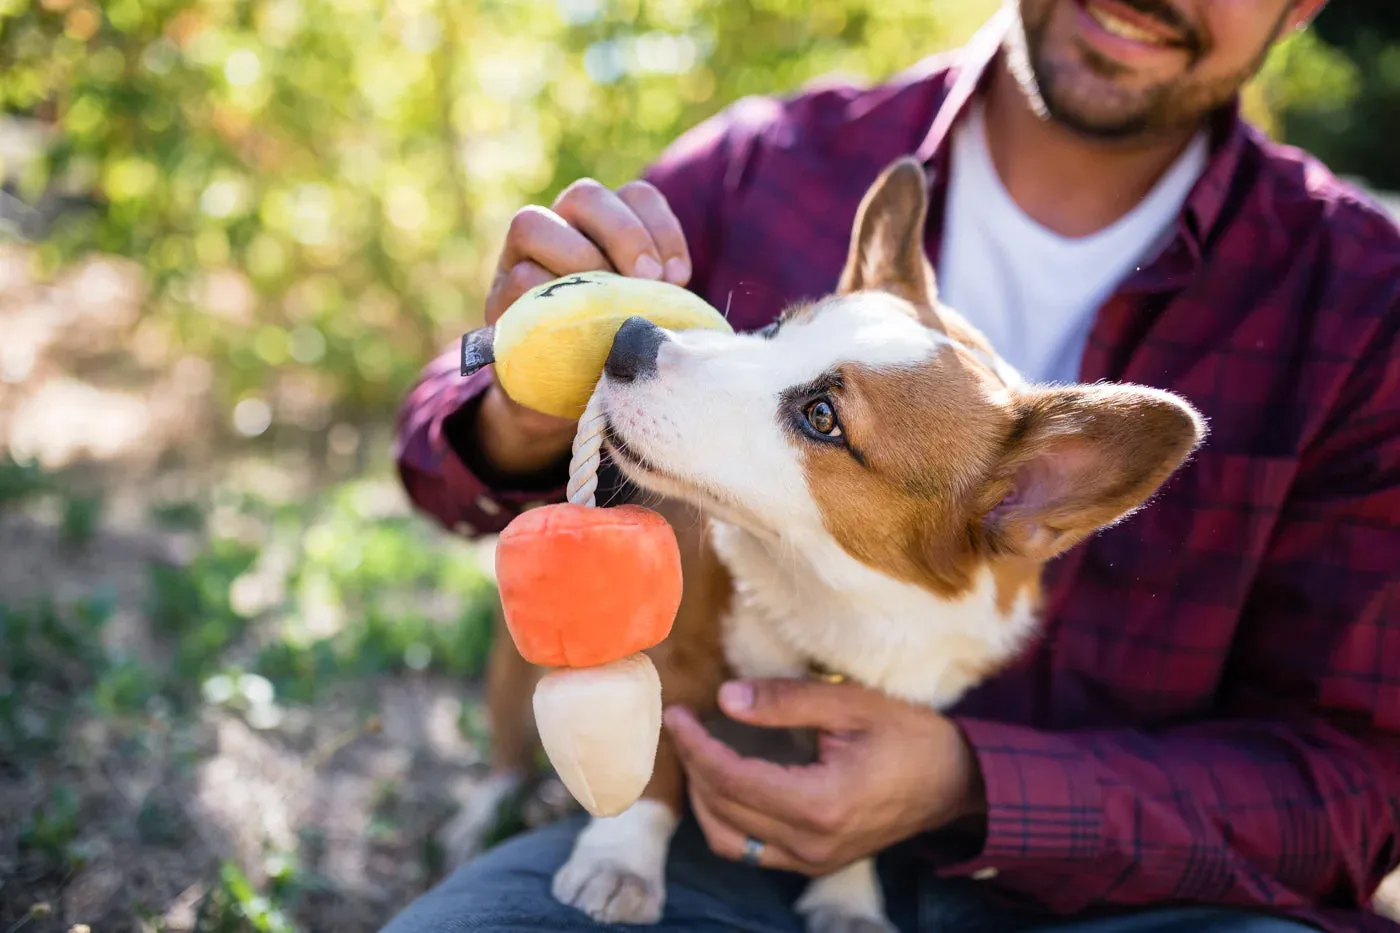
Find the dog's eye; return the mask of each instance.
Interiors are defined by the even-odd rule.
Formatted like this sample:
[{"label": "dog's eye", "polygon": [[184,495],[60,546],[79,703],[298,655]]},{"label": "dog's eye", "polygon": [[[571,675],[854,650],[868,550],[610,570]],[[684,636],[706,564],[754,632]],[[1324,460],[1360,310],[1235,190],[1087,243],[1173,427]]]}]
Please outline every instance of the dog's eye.
[{"label": "dog's eye", "polygon": [[758,331],[759,336],[766,340],[771,340],[777,333],[781,325],[781,321],[775,321]]},{"label": "dog's eye", "polygon": [[810,403],[804,411],[806,419],[813,429],[822,435],[830,437],[839,437],[841,432],[834,407],[828,399],[823,398]]}]

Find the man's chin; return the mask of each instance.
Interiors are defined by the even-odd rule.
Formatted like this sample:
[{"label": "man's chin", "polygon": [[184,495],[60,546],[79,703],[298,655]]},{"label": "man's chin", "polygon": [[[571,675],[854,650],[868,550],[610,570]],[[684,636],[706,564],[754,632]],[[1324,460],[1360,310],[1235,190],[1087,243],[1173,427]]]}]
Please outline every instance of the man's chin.
[{"label": "man's chin", "polygon": [[[1012,45],[1008,61],[1012,78],[1032,108],[1043,118],[1079,136],[1098,141],[1121,141],[1139,137],[1152,130],[1154,90],[1142,86],[1142,78],[1120,64],[1097,55],[1092,49],[1069,47],[1052,52],[1043,47]],[[1027,43],[1040,44],[1039,36],[1026,36]]]},{"label": "man's chin", "polygon": [[1103,141],[1121,141],[1143,136],[1151,130],[1150,107],[1137,98],[1141,95],[1122,86],[1122,79],[1100,74],[1090,66],[1038,68],[1034,79],[1045,117],[1069,131],[1087,138]]},{"label": "man's chin", "polygon": [[1122,142],[1142,137],[1149,131],[1148,121],[1141,116],[1115,113],[1095,112],[1091,109],[1059,103],[1048,97],[1045,102],[1048,117],[1059,126],[1081,137],[1100,142]]}]

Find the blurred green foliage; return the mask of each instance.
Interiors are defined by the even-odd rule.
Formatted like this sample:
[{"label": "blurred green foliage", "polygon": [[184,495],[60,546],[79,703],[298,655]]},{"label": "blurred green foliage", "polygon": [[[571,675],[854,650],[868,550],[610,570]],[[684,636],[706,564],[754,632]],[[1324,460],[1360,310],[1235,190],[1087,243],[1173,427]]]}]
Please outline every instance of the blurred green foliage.
[{"label": "blurred green foliage", "polygon": [[[221,866],[218,881],[200,901],[197,911],[195,929],[203,933],[290,933],[298,928],[290,920],[277,892],[271,897],[257,889],[239,867],[230,861]],[[276,875],[272,880],[274,888],[286,885],[286,877]]]},{"label": "blurred green foliage", "polygon": [[291,699],[309,703],[319,688],[338,679],[394,671],[435,671],[466,679],[480,675],[491,643],[494,588],[479,566],[455,549],[444,548],[434,530],[417,517],[376,516],[366,487],[350,484],[334,489],[317,519],[304,529],[298,527],[288,550],[298,556],[285,578],[267,582],[287,592],[288,613],[278,625],[279,638],[263,645],[253,666]]},{"label": "blurred green foliage", "polygon": [[74,844],[80,829],[79,799],[71,786],[60,784],[53,788],[45,804],[25,817],[19,838],[21,845],[49,860],[56,869],[68,869],[83,859],[84,854]]},{"label": "blurred green foliage", "polygon": [[1400,7],[1389,3],[1332,3],[1322,12],[1313,31],[1320,58],[1328,61],[1325,70],[1332,76],[1328,92],[1297,101],[1283,113],[1282,132],[1291,141],[1319,155],[1338,172],[1359,176],[1388,191],[1400,190],[1400,160],[1396,154],[1397,134],[1400,130]]},{"label": "blurred green foliage", "polygon": [[41,471],[37,464],[32,462],[17,463],[8,453],[0,453],[0,508],[29,499],[44,491],[45,485]]},{"label": "blurred green foliage", "polygon": [[222,654],[243,636],[249,621],[232,607],[231,589],[235,581],[250,568],[259,555],[257,549],[232,539],[216,537],[186,565],[156,562],[149,565],[150,582],[147,615],[156,631],[168,636],[176,647],[171,681],[187,697],[214,668]]},{"label": "blurred green foliage", "polygon": [[[188,561],[150,560],[145,613],[154,637],[170,657],[137,658],[108,649],[102,636],[113,613],[113,595],[98,586],[81,598],[60,603],[49,597],[15,605],[0,599],[0,758],[36,758],[59,748],[78,717],[93,713],[110,723],[139,729],[151,718],[193,712],[199,702],[235,710],[260,729],[277,725],[283,704],[312,703],[327,686],[394,672],[446,674],[463,681],[480,675],[492,638],[495,589],[477,561],[458,547],[445,546],[437,530],[418,515],[381,514],[382,487],[351,481],[311,501],[277,507],[247,496],[224,496],[208,510],[236,518],[257,540],[209,530]],[[30,478],[35,485],[52,486],[55,480],[36,471]]]},{"label": "blurred green foliage", "polygon": [[71,699],[91,689],[107,665],[100,638],[112,610],[101,595],[95,595],[62,607],[47,599],[21,606],[0,605],[0,760],[19,760],[25,756],[46,754],[61,744],[79,710]]},{"label": "blurred green foliage", "polygon": [[431,351],[476,321],[501,234],[513,211],[587,173],[615,185],[627,179],[678,133],[743,94],[789,89],[811,77],[841,69],[879,78],[967,34],[994,4],[989,0],[957,4],[910,0],[486,0],[469,3],[426,0],[3,0],[0,4],[0,104],[8,113],[40,120],[51,129],[46,158],[27,169],[18,188],[27,201],[58,190],[73,204],[42,240],[42,256],[52,269],[84,250],[98,249],[140,259],[153,287],[144,322],[188,352],[219,360],[218,385],[230,403],[249,397],[274,401],[280,384],[295,382],[358,410],[387,411]]}]

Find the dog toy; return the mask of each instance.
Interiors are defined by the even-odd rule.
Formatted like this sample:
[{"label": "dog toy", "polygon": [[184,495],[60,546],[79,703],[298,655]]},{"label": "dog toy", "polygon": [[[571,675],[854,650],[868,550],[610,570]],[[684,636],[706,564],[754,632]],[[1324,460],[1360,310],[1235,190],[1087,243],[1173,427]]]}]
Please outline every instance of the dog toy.
[{"label": "dog toy", "polygon": [[653,662],[642,652],[666,639],[679,606],[682,588],[679,552],[672,528],[655,512],[631,506],[601,509],[567,502],[526,512],[503,530],[497,545],[496,568],[507,627],[521,655],[531,663],[552,669],[539,679],[533,698],[536,727],[546,754],[569,792],[594,816],[612,816],[626,810],[641,795],[652,773],[661,723],[661,684]]},{"label": "dog toy", "polygon": [[678,286],[593,272],[562,278],[527,292],[495,324],[463,337],[462,368],[464,376],[494,361],[503,389],[518,402],[558,416],[579,418],[565,502],[521,513],[502,531],[496,547],[496,573],[507,629],[525,660],[550,669],[538,682],[532,699],[537,729],[544,751],[567,789],[591,815],[617,816],[637,801],[652,776],[660,732],[662,705],[660,677],[645,652],[668,637],[683,593],[680,554],[674,531],[660,514],[634,505],[597,509],[595,499],[605,419],[600,395],[601,375],[616,332],[627,319],[639,315],[669,329],[706,328],[729,331],[728,322],[704,301]]},{"label": "dog toy", "polygon": [[574,274],[537,286],[512,304],[495,324],[467,334],[462,343],[462,375],[494,362],[501,387],[512,400],[537,411],[569,419],[579,419],[597,382],[617,330],[631,316],[641,316],[670,331],[702,328],[731,332],[727,320],[702,299],[686,289],[665,282],[630,278],[600,271]]}]

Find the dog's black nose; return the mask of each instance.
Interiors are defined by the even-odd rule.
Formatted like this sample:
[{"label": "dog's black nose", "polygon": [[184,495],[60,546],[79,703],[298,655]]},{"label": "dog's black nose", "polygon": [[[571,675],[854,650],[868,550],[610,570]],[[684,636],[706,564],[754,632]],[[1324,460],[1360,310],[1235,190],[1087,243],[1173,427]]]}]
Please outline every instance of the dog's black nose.
[{"label": "dog's black nose", "polygon": [[664,331],[645,318],[634,316],[625,321],[616,334],[604,367],[606,374],[611,381],[625,383],[647,378],[655,373],[657,356],[660,346],[667,338]]}]

